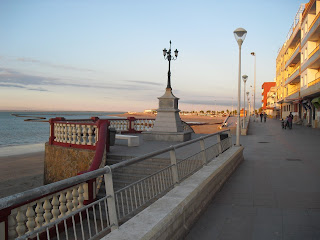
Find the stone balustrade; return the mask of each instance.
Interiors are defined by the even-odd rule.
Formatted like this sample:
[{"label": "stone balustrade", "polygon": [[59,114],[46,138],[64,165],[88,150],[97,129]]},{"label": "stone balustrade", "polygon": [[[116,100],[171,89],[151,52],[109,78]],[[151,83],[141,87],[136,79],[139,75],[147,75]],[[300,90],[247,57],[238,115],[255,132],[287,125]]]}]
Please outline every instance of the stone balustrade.
[{"label": "stone balustrade", "polygon": [[78,209],[83,208],[84,204],[84,200],[88,198],[88,188],[86,183],[82,183],[64,190],[44,197],[23,205],[17,207],[12,209],[11,213],[8,217],[8,239],[10,240],[22,236],[27,232],[31,232],[56,220],[70,214],[74,211]]},{"label": "stone balustrade", "polygon": [[99,130],[98,128],[99,122],[99,118],[94,118],[79,122],[71,120],[67,120],[63,118],[55,118],[49,120],[50,124],[50,134],[49,145],[58,145],[66,147],[71,147],[87,149],[95,149],[98,138],[98,134]]}]

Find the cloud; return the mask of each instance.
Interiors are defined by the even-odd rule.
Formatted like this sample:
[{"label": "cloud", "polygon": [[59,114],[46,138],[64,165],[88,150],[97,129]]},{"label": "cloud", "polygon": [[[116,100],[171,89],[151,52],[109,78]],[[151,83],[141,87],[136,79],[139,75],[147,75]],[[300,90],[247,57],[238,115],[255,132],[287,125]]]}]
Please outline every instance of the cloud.
[{"label": "cloud", "polygon": [[80,71],[91,72],[95,72],[95,70],[83,68],[74,67],[69,65],[61,65],[48,62],[44,61],[41,61],[36,59],[21,57],[17,58],[14,59],[14,60],[19,62],[30,63],[34,63],[50,67],[60,69],[69,70]]},{"label": "cloud", "polygon": [[[132,90],[136,91],[143,90],[148,90],[148,88],[139,86],[136,84],[117,85],[110,83],[104,85],[98,84],[94,84],[70,83],[67,79],[59,78],[46,77],[33,75],[24,74],[14,70],[2,68],[0,68],[0,83],[8,85],[21,86],[32,86],[56,86],[69,87],[92,88],[112,90]],[[137,82],[146,83],[148,82],[138,81]],[[37,88],[32,88],[33,90]],[[30,89],[31,87],[27,88]],[[90,81],[90,79],[87,80]]]},{"label": "cloud", "polygon": [[150,85],[161,86],[164,84],[160,83],[150,82],[144,81],[130,80],[125,80],[125,82],[137,83],[139,84],[146,85]]},{"label": "cloud", "polygon": [[45,92],[45,91],[47,92],[48,90],[41,88],[28,88],[28,87],[16,84],[10,84],[4,83],[0,83],[0,89],[1,87],[12,88],[17,88],[29,90],[36,91]]}]

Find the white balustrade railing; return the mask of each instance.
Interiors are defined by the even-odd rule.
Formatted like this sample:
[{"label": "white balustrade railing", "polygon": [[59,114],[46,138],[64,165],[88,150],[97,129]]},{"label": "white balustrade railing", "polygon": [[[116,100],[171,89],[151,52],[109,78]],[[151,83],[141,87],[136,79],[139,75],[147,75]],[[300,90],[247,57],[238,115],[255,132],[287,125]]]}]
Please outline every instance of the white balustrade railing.
[{"label": "white balustrade railing", "polygon": [[32,232],[39,228],[44,227],[50,223],[70,214],[75,211],[84,207],[83,201],[88,198],[87,194],[88,195],[86,183],[82,183],[69,188],[64,190],[44,197],[26,204],[20,206],[11,210],[11,213],[8,217],[8,236],[9,240],[22,236],[27,233]]},{"label": "white balustrade railing", "polygon": [[154,119],[136,119],[134,122],[134,130],[139,131],[149,131],[153,128],[155,121]]},{"label": "white balustrade railing", "polygon": [[110,128],[114,128],[118,131],[129,131],[129,120],[125,119],[123,120],[110,120]]},{"label": "white balustrade railing", "polygon": [[[203,166],[207,164],[224,151],[232,146],[230,130],[227,130],[212,134],[195,139],[151,153],[125,161],[74,177],[8,197],[0,200],[0,211],[2,215],[9,212],[7,219],[7,231],[9,240],[15,238],[22,239],[45,236],[48,240],[55,236],[70,239],[91,239],[103,235],[107,232],[118,228],[118,221],[124,221],[157,198],[164,194],[177,184]],[[146,160],[160,157],[160,155],[170,159],[167,166],[156,172],[115,192],[113,188],[112,171]],[[89,198],[87,181],[104,176],[105,188],[105,194],[101,199],[84,206],[84,200]],[[0,235],[0,239],[6,239],[4,235]],[[216,141],[211,139],[216,137]],[[0,233],[5,234],[6,231]]]},{"label": "white balustrade railing", "polygon": [[54,135],[55,137],[54,142],[59,143],[71,144],[78,145],[82,145],[95,146],[98,138],[98,127],[95,125],[91,124],[77,123],[59,122],[55,122],[54,125]]}]

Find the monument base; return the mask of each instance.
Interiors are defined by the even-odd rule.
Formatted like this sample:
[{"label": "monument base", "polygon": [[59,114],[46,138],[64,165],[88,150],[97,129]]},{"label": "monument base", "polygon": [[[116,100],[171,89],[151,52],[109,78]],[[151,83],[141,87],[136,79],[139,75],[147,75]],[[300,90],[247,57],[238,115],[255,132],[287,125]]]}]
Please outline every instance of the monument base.
[{"label": "monument base", "polygon": [[143,140],[150,141],[171,141],[182,142],[186,141],[191,140],[191,136],[192,132],[159,132],[151,131],[149,132],[142,132]]}]

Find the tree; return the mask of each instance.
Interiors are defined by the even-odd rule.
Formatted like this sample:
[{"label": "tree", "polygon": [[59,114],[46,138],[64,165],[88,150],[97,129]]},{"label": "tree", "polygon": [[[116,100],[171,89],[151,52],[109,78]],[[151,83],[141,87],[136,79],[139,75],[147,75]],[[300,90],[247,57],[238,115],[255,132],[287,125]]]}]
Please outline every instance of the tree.
[{"label": "tree", "polygon": [[229,114],[229,110],[227,108],[226,112]]}]

